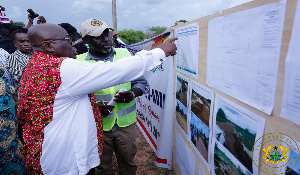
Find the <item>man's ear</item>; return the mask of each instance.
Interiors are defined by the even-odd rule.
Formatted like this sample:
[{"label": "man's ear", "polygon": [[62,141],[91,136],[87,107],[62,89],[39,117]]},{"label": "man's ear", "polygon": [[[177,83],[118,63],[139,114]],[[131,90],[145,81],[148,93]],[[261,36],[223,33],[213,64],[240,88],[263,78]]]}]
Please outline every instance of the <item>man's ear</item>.
[{"label": "man's ear", "polygon": [[49,53],[53,53],[54,51],[54,49],[52,47],[52,42],[50,41],[43,41],[41,45],[43,49],[44,50]]}]

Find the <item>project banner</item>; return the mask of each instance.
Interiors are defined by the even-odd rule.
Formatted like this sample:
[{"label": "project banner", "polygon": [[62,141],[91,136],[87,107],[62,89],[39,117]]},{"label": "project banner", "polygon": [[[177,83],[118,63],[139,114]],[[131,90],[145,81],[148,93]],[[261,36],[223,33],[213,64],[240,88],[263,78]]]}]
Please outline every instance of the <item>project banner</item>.
[{"label": "project banner", "polygon": [[[166,61],[151,71],[145,73],[144,76],[147,80],[149,84],[144,95],[136,98],[137,104],[136,103],[137,115],[137,124],[140,129],[153,150],[157,154],[156,161],[156,165],[159,167],[167,168],[171,169],[172,165],[173,132],[174,101],[173,59],[168,57]],[[152,49],[156,47],[161,43],[169,39],[172,32],[166,32],[162,34],[146,41],[131,45],[125,45],[119,42],[120,43],[119,47],[127,48],[133,56],[137,52],[143,50],[143,49],[148,50]]]},{"label": "project banner", "polygon": [[170,34],[172,33],[172,29],[170,28],[165,32],[159,35],[152,38],[135,44],[127,45],[119,40],[119,48],[127,48],[129,52],[133,55],[134,55],[138,52],[142,50],[149,50],[155,48],[160,44],[165,41],[169,39]]},{"label": "project banner", "polygon": [[174,105],[174,94],[173,66],[173,59],[171,58],[165,62],[158,68],[152,72],[146,72],[144,75],[150,85],[143,96],[137,97],[137,115],[138,125],[140,129],[143,133],[152,148],[156,153],[156,165],[160,167],[167,168],[171,169],[172,165],[172,158],[173,136],[173,127]]}]

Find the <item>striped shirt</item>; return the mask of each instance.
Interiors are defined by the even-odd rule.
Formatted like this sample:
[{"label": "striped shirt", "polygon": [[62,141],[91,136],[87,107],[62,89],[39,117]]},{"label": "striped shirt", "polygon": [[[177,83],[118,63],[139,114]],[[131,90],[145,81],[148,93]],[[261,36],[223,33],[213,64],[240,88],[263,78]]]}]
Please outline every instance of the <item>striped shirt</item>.
[{"label": "striped shirt", "polygon": [[16,50],[15,52],[10,55],[7,59],[5,66],[7,70],[10,74],[15,84],[14,84],[16,88],[18,88],[21,77],[26,66],[28,62],[31,58],[25,54],[23,54],[20,50]]},{"label": "striped shirt", "polygon": [[[6,51],[4,49],[0,48],[0,62],[4,65],[5,65],[7,58],[10,54]],[[15,86],[14,82],[9,73],[6,69],[5,71],[5,75],[11,85],[15,87]]]}]

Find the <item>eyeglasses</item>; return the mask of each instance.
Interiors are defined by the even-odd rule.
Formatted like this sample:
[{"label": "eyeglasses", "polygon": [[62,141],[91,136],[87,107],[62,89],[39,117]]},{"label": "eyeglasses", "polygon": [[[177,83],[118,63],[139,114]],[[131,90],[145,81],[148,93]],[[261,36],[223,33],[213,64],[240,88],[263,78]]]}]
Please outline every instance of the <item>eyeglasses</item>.
[{"label": "eyeglasses", "polygon": [[72,39],[68,37],[60,39],[47,39],[43,41],[48,41],[53,40],[51,41],[60,40],[65,40],[69,42],[71,45],[72,43]]}]

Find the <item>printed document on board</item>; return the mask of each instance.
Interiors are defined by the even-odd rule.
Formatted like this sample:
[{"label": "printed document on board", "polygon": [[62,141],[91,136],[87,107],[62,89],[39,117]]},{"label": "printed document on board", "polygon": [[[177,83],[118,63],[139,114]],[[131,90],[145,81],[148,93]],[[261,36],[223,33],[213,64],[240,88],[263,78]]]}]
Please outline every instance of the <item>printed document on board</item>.
[{"label": "printed document on board", "polygon": [[178,37],[178,39],[176,42],[177,48],[178,48],[176,56],[176,70],[182,73],[192,77],[196,79],[198,79],[198,58],[199,38],[199,24],[197,23],[193,23],[191,24],[177,28],[175,30],[176,37]]},{"label": "printed document on board", "polygon": [[264,112],[270,115],[273,109],[275,97],[276,84],[281,45],[282,35],[285,16],[286,0],[273,3],[251,9],[228,15],[213,19],[209,21],[208,32],[207,74],[207,84],[216,89]]},{"label": "printed document on board", "polygon": [[300,64],[300,52],[299,48],[300,44],[300,4],[299,2],[297,3],[296,14],[294,20],[293,29],[286,60],[285,65],[285,76],[284,89],[283,100],[282,104],[281,117],[283,117],[291,121],[300,126],[300,69],[299,71]]}]

